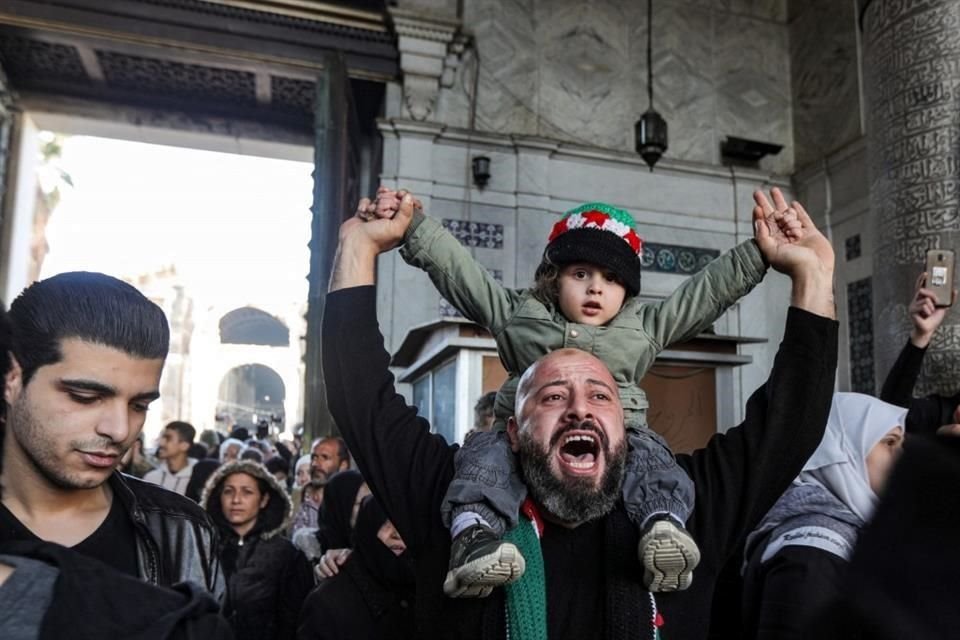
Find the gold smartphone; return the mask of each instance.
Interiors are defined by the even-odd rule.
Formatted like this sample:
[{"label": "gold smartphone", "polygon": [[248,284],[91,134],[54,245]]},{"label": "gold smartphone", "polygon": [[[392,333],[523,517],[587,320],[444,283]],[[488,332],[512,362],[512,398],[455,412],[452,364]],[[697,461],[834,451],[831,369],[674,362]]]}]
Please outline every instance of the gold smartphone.
[{"label": "gold smartphone", "polygon": [[954,270],[955,256],[954,251],[943,249],[932,249],[927,251],[926,258],[926,269],[927,277],[926,288],[931,290],[935,294],[937,307],[951,307],[954,284]]}]

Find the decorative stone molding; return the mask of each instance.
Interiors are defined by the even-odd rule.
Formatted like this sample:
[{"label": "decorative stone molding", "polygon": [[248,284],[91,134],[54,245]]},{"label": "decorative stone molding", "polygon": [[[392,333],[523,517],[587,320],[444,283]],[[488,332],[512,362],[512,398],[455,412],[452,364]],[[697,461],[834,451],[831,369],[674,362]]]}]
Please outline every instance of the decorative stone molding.
[{"label": "decorative stone molding", "polygon": [[[452,55],[451,63],[459,63],[459,53],[463,51],[464,41],[456,38],[460,22],[421,11],[391,8],[390,12],[397,35],[401,69],[403,73],[403,116],[419,121],[428,120],[435,112],[441,77],[444,77],[448,59]],[[452,72],[447,72],[447,79],[452,81]]]},{"label": "decorative stone molding", "polygon": [[446,88],[452,88],[455,83],[457,73],[462,63],[464,52],[471,42],[471,38],[462,32],[458,32],[448,46],[448,52],[444,62],[444,66],[440,82],[441,87]]}]

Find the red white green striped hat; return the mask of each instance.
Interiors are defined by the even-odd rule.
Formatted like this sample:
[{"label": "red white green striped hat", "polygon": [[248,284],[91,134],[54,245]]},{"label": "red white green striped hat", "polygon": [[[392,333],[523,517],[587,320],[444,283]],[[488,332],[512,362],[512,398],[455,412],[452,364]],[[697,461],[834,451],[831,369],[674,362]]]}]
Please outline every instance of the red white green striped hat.
[{"label": "red white green striped hat", "polygon": [[636,231],[633,217],[626,211],[601,202],[591,202],[579,206],[566,212],[552,228],[544,254],[544,261],[558,265],[580,262],[592,263],[609,269],[615,273],[629,292],[634,295],[640,291],[642,240]]}]

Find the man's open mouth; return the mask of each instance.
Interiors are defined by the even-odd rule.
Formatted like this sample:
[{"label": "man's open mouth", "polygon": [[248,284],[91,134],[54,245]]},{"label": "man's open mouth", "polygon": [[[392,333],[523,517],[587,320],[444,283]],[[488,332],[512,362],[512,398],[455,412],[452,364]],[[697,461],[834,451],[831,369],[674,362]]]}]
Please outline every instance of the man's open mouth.
[{"label": "man's open mouth", "polygon": [[590,432],[579,431],[570,432],[563,437],[559,449],[559,457],[563,465],[575,472],[583,473],[592,471],[597,467],[601,446],[599,439],[596,434]]}]

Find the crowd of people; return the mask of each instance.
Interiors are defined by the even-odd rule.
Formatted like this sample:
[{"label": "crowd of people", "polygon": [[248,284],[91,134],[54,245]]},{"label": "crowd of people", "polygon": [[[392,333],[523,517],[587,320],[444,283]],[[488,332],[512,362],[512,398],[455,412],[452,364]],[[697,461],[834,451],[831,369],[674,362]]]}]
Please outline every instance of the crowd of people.
[{"label": "crowd of people", "polygon": [[[911,334],[879,397],[835,392],[838,332],[835,316],[833,249],[800,203],[786,201],[778,190],[755,193],[754,237],[725,253],[659,303],[640,301],[642,241],[628,212],[603,203],[588,203],[566,212],[551,230],[531,289],[505,289],[407,192],[382,188],[342,224],[323,324],[323,364],[330,410],[342,436],[286,442],[241,427],[222,433],[174,420],[148,448],[141,433],[149,403],[157,398],[170,335],[163,312],[132,286],[100,273],[65,273],[28,286],[0,316],[0,463],[0,638],[239,638],[253,640],[379,638],[658,638],[949,637],[960,618],[952,602],[960,556],[954,549],[960,514],[949,485],[960,477],[960,393],[915,398],[913,392],[924,356],[953,301],[937,300],[920,275],[910,303]],[[747,401],[743,421],[691,454],[676,454],[647,424],[648,401],[638,383],[662,349],[699,333],[761,282],[770,267],[789,277],[791,290],[783,338],[767,380]],[[376,256],[397,247],[465,317],[491,331],[508,374],[505,384],[477,400],[475,426],[461,447],[444,441],[395,388],[376,315]]]}]

